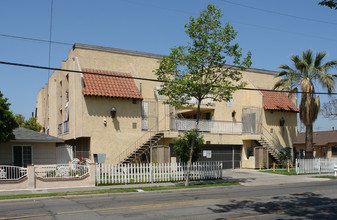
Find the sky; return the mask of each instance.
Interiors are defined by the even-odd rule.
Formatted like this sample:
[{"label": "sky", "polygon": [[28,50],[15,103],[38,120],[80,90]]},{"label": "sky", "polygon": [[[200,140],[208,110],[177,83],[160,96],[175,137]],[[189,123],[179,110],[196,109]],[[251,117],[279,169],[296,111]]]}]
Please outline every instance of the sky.
[{"label": "sky", "polygon": [[[166,55],[170,54],[170,48],[187,44],[188,39],[185,33],[184,25],[191,16],[198,17],[201,11],[205,9],[208,4],[213,4],[220,8],[223,14],[222,23],[230,23],[238,33],[236,39],[245,54],[249,50],[253,54],[251,67],[265,70],[280,71],[278,67],[282,64],[291,65],[290,55],[299,54],[310,48],[314,51],[326,51],[327,55],[324,61],[337,60],[337,11],[318,5],[319,0],[224,0],[95,0],[54,0],[51,8],[52,0],[0,0],[0,61],[52,67],[57,68],[61,67],[61,62],[66,59],[71,48],[74,43],[82,43]],[[37,93],[43,87],[52,71],[12,66],[0,64],[0,90],[9,101],[11,110],[17,114],[22,114],[28,119],[35,110]],[[315,131],[329,130],[333,127],[337,128],[337,121],[329,121],[320,115],[314,126]],[[325,95],[320,95],[321,105],[332,97]],[[326,92],[315,84],[317,92]],[[38,39],[43,41],[28,40],[22,38],[29,38]],[[337,69],[328,73],[337,75]],[[48,44],[49,39],[57,43]]]}]

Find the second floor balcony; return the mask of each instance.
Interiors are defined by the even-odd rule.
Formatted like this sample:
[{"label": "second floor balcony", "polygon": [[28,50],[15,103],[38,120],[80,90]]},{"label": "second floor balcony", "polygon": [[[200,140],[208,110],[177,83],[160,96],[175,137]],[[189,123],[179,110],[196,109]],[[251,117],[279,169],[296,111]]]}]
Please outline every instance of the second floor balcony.
[{"label": "second floor balcony", "polygon": [[[199,120],[199,131],[203,132],[216,133],[222,133],[241,134],[242,132],[242,127],[243,127],[241,122],[224,121],[208,120]],[[176,118],[171,120],[170,126],[171,126],[170,130],[179,131],[188,131],[195,128],[196,124],[196,120],[194,119],[184,119]]]}]

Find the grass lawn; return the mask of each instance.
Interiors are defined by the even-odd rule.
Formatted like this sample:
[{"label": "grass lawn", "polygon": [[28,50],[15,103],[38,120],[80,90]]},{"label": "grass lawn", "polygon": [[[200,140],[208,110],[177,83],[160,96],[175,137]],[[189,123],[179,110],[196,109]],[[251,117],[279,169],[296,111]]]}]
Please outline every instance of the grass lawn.
[{"label": "grass lawn", "polygon": [[296,169],[290,169],[290,171],[288,174],[288,169],[275,169],[275,173],[271,168],[271,170],[267,169],[269,170],[262,170],[259,172],[271,173],[275,174],[290,175],[297,175],[296,173]]},{"label": "grass lawn", "polygon": [[200,188],[204,187],[225,186],[237,185],[240,183],[236,182],[232,182],[230,183],[212,183],[192,184],[188,185],[190,186],[185,187],[184,185],[164,186],[153,186],[145,187],[123,188],[114,188],[98,190],[82,191],[65,192],[51,193],[26,194],[18,195],[4,195],[0,196],[0,200],[9,199],[29,198],[44,197],[64,196],[75,195],[87,195],[94,194],[115,193],[136,192],[138,192],[138,190],[149,191],[167,190],[178,189]]},{"label": "grass lawn", "polygon": [[313,178],[326,178],[333,179],[337,179],[337,177],[336,177],[333,175],[327,175],[325,176],[313,176]]}]

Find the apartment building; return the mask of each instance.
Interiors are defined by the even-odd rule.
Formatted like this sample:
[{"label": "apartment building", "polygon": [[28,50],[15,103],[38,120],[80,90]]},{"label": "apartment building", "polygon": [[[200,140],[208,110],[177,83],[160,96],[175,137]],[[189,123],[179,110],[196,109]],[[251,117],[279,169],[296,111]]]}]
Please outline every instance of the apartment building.
[{"label": "apartment building", "polygon": [[[153,71],[158,67],[163,55],[82,44],[74,44],[68,55],[68,59],[62,62],[61,71],[56,71],[51,75],[47,84],[39,92],[37,96],[37,118],[46,133],[64,139],[68,147],[72,146],[74,157],[95,159],[104,158],[106,163],[153,161],[169,162],[176,160],[172,147],[179,134],[194,128],[196,112],[195,100],[190,100],[191,107],[176,108],[164,103],[165,97],[158,94],[160,82],[155,81],[156,77]],[[256,168],[262,163],[266,165],[273,161],[278,160],[278,152],[284,147],[291,146],[297,135],[297,113],[296,100],[288,98],[287,94],[267,91],[263,89],[271,89],[277,80],[275,76],[277,72],[258,69],[247,69],[243,74],[243,80],[247,82],[246,88],[253,90],[241,90],[234,93],[232,101],[226,102],[215,102],[206,99],[202,104],[201,113],[200,130],[206,141],[203,152],[199,160],[204,161],[223,161],[224,168],[244,167],[249,168]],[[66,70],[78,71],[72,72]]]}]

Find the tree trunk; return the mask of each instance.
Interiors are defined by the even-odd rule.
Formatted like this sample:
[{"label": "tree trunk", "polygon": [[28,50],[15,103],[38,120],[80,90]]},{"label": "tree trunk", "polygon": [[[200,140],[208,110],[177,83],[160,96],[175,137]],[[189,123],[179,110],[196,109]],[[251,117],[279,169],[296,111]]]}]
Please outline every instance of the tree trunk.
[{"label": "tree trunk", "polygon": [[313,157],[313,148],[314,150],[313,141],[313,125],[312,123],[308,125],[306,125],[306,129],[305,144],[305,158],[308,159],[312,159]]},{"label": "tree trunk", "polygon": [[190,172],[192,161],[193,152],[196,139],[197,132],[199,123],[200,113],[200,101],[198,101],[197,114],[196,124],[194,134],[192,140],[190,152],[189,159],[188,161],[186,175],[185,186],[188,186],[189,184],[190,176]]}]

